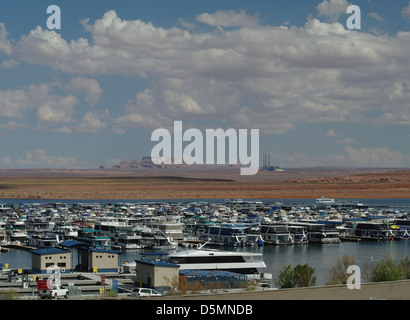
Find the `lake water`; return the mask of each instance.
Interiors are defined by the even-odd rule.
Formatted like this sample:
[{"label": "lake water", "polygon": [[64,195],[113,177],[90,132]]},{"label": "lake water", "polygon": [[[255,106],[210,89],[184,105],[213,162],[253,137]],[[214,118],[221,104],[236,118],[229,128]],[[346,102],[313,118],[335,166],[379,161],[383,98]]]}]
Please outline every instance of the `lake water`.
[{"label": "lake water", "polygon": [[[410,254],[410,247],[409,240],[398,240],[394,241],[377,241],[343,242],[336,244],[314,244],[274,246],[230,248],[220,248],[224,250],[232,250],[258,252],[263,253],[264,260],[267,266],[265,272],[271,273],[275,279],[283,267],[288,265],[307,264],[315,269],[315,274],[318,286],[324,284],[329,270],[336,265],[337,259],[341,259],[345,255],[355,258],[355,264],[362,268],[366,265],[370,266],[378,262],[388,255],[394,260],[398,262],[403,258]],[[31,269],[31,253],[20,250],[11,250],[6,253],[0,253],[0,263],[9,263],[11,268],[16,268]],[[410,199],[380,199],[374,200],[363,199],[358,201],[370,206],[387,206],[392,207],[396,206],[400,210],[407,212],[406,207],[410,209]],[[304,199],[269,199],[271,200],[262,199],[262,201],[277,202],[275,201],[292,204],[311,205],[308,200]],[[120,263],[138,258],[141,251],[124,251],[120,256]],[[82,202],[114,203],[123,202],[148,202],[150,201],[110,200],[96,200],[80,201],[76,200],[64,201],[59,202],[71,203]],[[30,201],[28,200],[11,200],[12,203],[23,203],[54,202],[55,200]],[[169,202],[187,202],[190,200],[163,200]]]},{"label": "lake water", "polygon": [[[315,275],[317,278],[317,284],[320,285],[325,283],[328,270],[332,268],[336,265],[337,259],[341,259],[346,254],[355,259],[355,264],[363,269],[366,264],[370,266],[378,262],[388,254],[394,260],[398,262],[403,258],[410,254],[410,247],[409,240],[402,240],[400,241],[362,241],[361,243],[351,242],[343,242],[336,244],[316,244],[294,245],[272,246],[256,247],[230,248],[226,247],[220,249],[229,250],[255,252],[263,253],[263,257],[267,267],[264,271],[271,273],[275,279],[283,267],[288,265],[307,264],[315,269]],[[0,253],[0,263],[9,263],[11,268],[15,268],[31,269],[31,253],[21,250],[16,250],[12,249],[7,253]],[[133,260],[139,258],[139,252],[144,252],[140,250],[123,251],[120,257],[120,263]]]}]

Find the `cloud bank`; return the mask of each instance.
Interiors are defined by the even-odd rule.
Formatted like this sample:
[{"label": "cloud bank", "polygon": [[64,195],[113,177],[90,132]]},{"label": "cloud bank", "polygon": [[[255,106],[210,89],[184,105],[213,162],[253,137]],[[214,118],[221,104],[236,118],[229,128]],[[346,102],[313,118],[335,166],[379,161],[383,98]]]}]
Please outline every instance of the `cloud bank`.
[{"label": "cloud bank", "polygon": [[[199,14],[194,21],[184,21],[183,25],[165,28],[142,20],[124,20],[113,10],[108,11],[100,18],[94,21],[85,18],[81,23],[88,37],[67,40],[59,33],[38,26],[17,40],[9,38],[6,24],[0,22],[0,52],[7,57],[0,68],[15,68],[22,64],[45,66],[67,75],[70,79],[64,82],[39,84],[10,90],[0,90],[0,114],[9,124],[8,128],[23,128],[22,119],[34,113],[38,125],[51,131],[69,134],[76,131],[93,133],[110,128],[115,133],[124,133],[127,128],[143,127],[153,129],[169,126],[175,120],[183,120],[199,127],[259,128],[261,135],[283,134],[301,124],[330,123],[361,123],[367,126],[410,125],[410,32],[399,32],[394,35],[376,35],[364,32],[347,30],[337,19],[343,14],[350,3],[345,0],[325,0],[318,5],[316,18],[311,16],[303,27],[263,25],[257,15],[251,15],[242,10],[230,10]],[[134,76],[149,79],[147,87],[138,89],[127,103],[110,112],[99,107],[104,90],[98,79],[107,75]],[[363,152],[359,149],[345,149],[350,160],[359,159]],[[382,157],[386,163],[400,163],[397,156],[393,159]],[[377,148],[373,153],[381,158],[386,150]],[[354,139],[344,138],[337,143],[354,143]],[[375,156],[371,156],[368,162],[379,164]],[[403,8],[402,15],[408,17],[409,8]],[[373,19],[382,18],[373,13]],[[322,16],[328,21],[319,21]]]},{"label": "cloud bank", "polygon": [[[12,49],[5,36],[6,30],[0,28],[4,50],[11,58],[28,63],[48,66],[75,76],[65,87],[75,94],[83,93],[90,106],[98,103],[102,90],[97,81],[91,78],[106,74],[133,75],[152,78],[148,88],[137,92],[134,99],[125,106],[123,115],[112,122],[131,126],[142,124],[150,128],[168,124],[176,117],[184,119],[200,116],[213,121],[229,118],[227,125],[262,128],[263,133],[282,133],[302,122],[328,122],[361,121],[372,123],[386,122],[400,124],[403,115],[408,114],[410,50],[410,32],[400,32],[394,36],[379,36],[347,30],[338,22],[326,23],[312,18],[302,27],[262,26],[254,16],[249,16],[243,11],[221,11],[214,14],[203,14],[197,17],[198,21],[217,27],[213,31],[193,32],[175,27],[162,28],[140,20],[122,20],[112,9],[93,23],[86,19],[83,24],[92,41],[83,38],[67,41],[58,33],[38,27],[22,37]],[[76,101],[67,97],[61,101],[66,112],[58,110],[51,104],[44,104],[38,115],[40,120],[59,122],[69,119]],[[10,101],[0,109],[3,115],[11,117],[21,116],[23,103],[14,104]],[[340,12],[338,3],[329,0],[318,7],[319,14],[329,16]],[[2,92],[4,100],[24,101],[24,92]],[[227,31],[221,27],[238,27]],[[52,111],[56,116],[49,116]]]}]

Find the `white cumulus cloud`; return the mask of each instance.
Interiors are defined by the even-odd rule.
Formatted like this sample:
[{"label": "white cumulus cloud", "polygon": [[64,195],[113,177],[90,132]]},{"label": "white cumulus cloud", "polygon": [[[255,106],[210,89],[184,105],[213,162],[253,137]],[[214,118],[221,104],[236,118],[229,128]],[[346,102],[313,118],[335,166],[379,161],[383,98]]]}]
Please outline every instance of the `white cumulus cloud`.
[{"label": "white cumulus cloud", "polygon": [[222,11],[218,11],[212,14],[204,13],[198,16],[197,16],[196,20],[207,24],[212,26],[221,27],[257,27],[259,24],[259,20],[257,17],[248,15],[244,10],[224,10]]},{"label": "white cumulus cloud", "polygon": [[16,159],[14,160],[9,157],[3,157],[2,162],[3,166],[11,168],[64,168],[64,169],[76,167],[78,163],[77,159],[71,156],[53,156],[47,155],[43,149],[36,149],[31,151],[29,150],[25,151],[25,158]]},{"label": "white cumulus cloud", "polygon": [[403,153],[396,151],[392,151],[387,148],[360,148],[358,149],[350,147],[344,147],[347,154],[350,165],[358,167],[401,167],[403,164]]},{"label": "white cumulus cloud", "polygon": [[101,97],[103,90],[97,80],[83,77],[73,77],[70,81],[65,87],[69,92],[76,93],[80,93],[84,94],[86,100],[90,105],[94,105],[98,103],[98,102]]},{"label": "white cumulus cloud", "polygon": [[345,0],[323,0],[317,7],[318,12],[318,16],[324,16],[328,18],[332,21],[336,21],[340,16],[341,14],[346,13],[346,11],[349,5],[351,5],[352,4]]},{"label": "white cumulus cloud", "polygon": [[[9,117],[22,117],[28,108],[38,107],[37,119],[51,123],[67,123],[72,120],[81,95],[92,107],[100,102],[103,91],[96,77],[106,75],[149,77],[148,86],[137,89],[134,95],[111,120],[116,132],[123,132],[125,126],[139,126],[155,128],[172,124],[175,119],[188,120],[199,119],[205,125],[262,129],[261,133],[283,133],[302,123],[315,123],[358,122],[379,124],[386,120],[391,124],[406,124],[399,118],[409,107],[409,94],[406,86],[410,69],[410,32],[400,32],[396,35],[375,35],[364,32],[352,32],[337,22],[323,22],[311,17],[303,27],[290,26],[286,28],[259,24],[257,17],[248,14],[244,11],[218,11],[197,16],[197,20],[219,28],[208,30],[183,29],[175,26],[165,28],[138,19],[125,21],[110,9],[98,20],[85,19],[82,23],[91,40],[80,38],[67,41],[61,34],[37,27],[17,41],[11,59],[48,66],[65,73],[74,74],[73,78],[63,86],[68,96],[47,94],[48,99],[31,100],[27,93],[16,90],[0,92],[0,114]],[[344,11],[350,3],[345,0],[324,0],[317,7],[319,16],[336,17]],[[77,122],[90,121],[89,114],[84,120],[85,112],[78,115]],[[94,122],[95,127],[102,128],[106,123]],[[223,28],[234,25],[239,28]]]}]

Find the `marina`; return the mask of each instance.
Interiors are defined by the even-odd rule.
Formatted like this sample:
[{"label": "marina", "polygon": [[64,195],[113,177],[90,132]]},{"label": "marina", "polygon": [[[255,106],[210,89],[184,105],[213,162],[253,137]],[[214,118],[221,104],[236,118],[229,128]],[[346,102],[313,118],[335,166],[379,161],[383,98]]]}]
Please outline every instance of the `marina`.
[{"label": "marina", "polygon": [[[80,204],[74,200],[65,203],[50,201],[39,202],[31,201],[3,201],[0,214],[1,242],[0,264],[9,266],[10,270],[23,270],[24,275],[33,273],[33,251],[60,248],[71,252],[71,263],[65,265],[65,272],[73,273],[86,272],[98,274],[107,270],[94,266],[92,260],[104,253],[117,259],[108,271],[128,280],[127,287],[136,282],[135,269],[138,262],[156,265],[153,255],[162,255],[161,260],[170,267],[177,264],[180,275],[186,277],[204,277],[204,272],[232,272],[237,275],[252,275],[271,284],[285,265],[308,264],[314,268],[320,286],[326,282],[326,274],[344,254],[355,258],[357,265],[362,266],[379,261],[388,255],[397,260],[406,257],[409,247],[408,243],[410,224],[408,217],[410,201],[406,200],[366,200],[350,203],[349,208],[335,200],[325,205],[316,206],[318,199],[309,201],[305,199],[277,200],[235,200],[171,201],[123,202],[113,203],[107,200]],[[204,257],[213,260],[203,261]]]}]

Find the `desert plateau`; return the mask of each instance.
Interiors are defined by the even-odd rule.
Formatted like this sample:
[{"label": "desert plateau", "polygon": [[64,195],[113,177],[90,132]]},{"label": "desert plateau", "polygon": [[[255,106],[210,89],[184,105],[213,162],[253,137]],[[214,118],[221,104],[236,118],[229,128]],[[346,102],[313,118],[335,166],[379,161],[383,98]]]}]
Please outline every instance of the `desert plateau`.
[{"label": "desert plateau", "polygon": [[322,196],[330,197],[339,199],[410,198],[410,169],[336,168],[329,167],[301,169],[287,169],[281,172],[271,172],[261,171],[255,176],[240,176],[237,167],[205,168],[130,169],[118,170],[113,169],[77,170],[60,169],[0,170],[0,198],[5,199],[164,199],[223,199],[230,198],[259,199],[314,198]]}]

